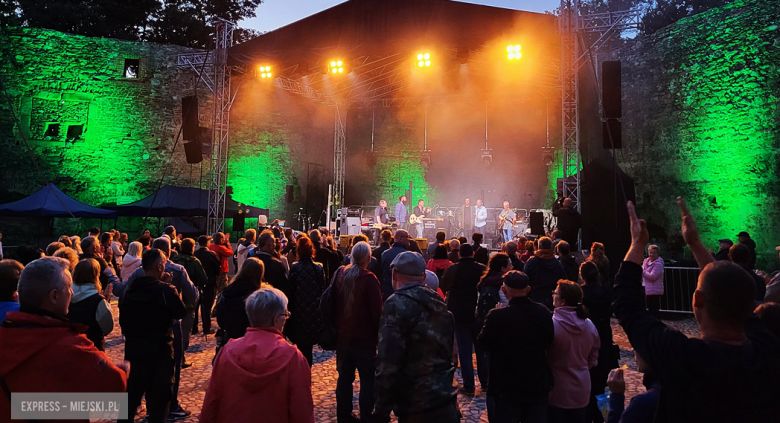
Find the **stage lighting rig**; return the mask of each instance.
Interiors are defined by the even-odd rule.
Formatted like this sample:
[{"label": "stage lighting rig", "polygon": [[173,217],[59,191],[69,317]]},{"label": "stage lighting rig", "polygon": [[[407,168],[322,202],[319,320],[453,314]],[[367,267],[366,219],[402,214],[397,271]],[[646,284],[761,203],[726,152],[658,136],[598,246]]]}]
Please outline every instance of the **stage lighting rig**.
[{"label": "stage lighting rig", "polygon": [[430,168],[431,164],[431,154],[430,150],[423,150],[421,153],[420,165],[425,169],[426,169]]},{"label": "stage lighting rig", "polygon": [[548,167],[552,165],[554,161],[554,147],[550,146],[545,146],[547,147],[542,147],[542,157],[544,164]]},{"label": "stage lighting rig", "polygon": [[483,168],[487,168],[491,167],[493,160],[492,149],[487,149],[481,150],[481,161]]},{"label": "stage lighting rig", "polygon": [[517,44],[507,46],[506,50],[507,52],[507,59],[510,60],[518,60],[522,58],[521,47],[521,45]]},{"label": "stage lighting rig", "polygon": [[426,52],[424,53],[418,53],[416,57],[417,59],[417,66],[421,68],[428,67],[430,67],[432,62],[431,61],[431,57],[430,53]]},{"label": "stage lighting rig", "polygon": [[261,79],[271,79],[273,75],[271,66],[260,66],[258,71],[258,75],[259,75]]},{"label": "stage lighting rig", "polygon": [[342,60],[336,59],[338,60],[332,60],[328,65],[328,73],[334,75],[343,74],[345,70],[344,67],[344,63]]}]

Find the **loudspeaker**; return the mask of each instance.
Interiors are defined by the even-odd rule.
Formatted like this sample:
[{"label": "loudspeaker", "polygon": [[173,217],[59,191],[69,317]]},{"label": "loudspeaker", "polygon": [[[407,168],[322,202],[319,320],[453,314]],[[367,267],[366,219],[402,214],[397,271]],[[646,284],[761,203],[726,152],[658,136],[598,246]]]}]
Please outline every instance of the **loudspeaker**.
[{"label": "loudspeaker", "polygon": [[602,123],[603,147],[605,149],[618,149],[622,148],[622,127],[621,122],[617,119],[608,119]]},{"label": "loudspeaker", "polygon": [[242,213],[235,212],[233,216],[233,231],[244,231],[245,229],[245,215]]},{"label": "loudspeaker", "polygon": [[293,185],[286,185],[286,189],[285,200],[286,203],[292,203],[294,200]]},{"label": "loudspeaker", "polygon": [[622,117],[621,80],[621,61],[606,61],[602,63],[602,99],[605,119],[618,119]]},{"label": "loudspeaker", "polygon": [[192,164],[196,164],[201,162],[203,158],[200,142],[196,141],[184,142],[185,155],[187,163]]},{"label": "loudspeaker", "polygon": [[541,236],[544,235],[544,216],[543,212],[531,212],[529,218],[529,224],[532,234]]},{"label": "loudspeaker", "polygon": [[189,141],[196,141],[200,132],[198,124],[198,101],[197,96],[186,96],[182,98],[182,117],[183,139]]}]

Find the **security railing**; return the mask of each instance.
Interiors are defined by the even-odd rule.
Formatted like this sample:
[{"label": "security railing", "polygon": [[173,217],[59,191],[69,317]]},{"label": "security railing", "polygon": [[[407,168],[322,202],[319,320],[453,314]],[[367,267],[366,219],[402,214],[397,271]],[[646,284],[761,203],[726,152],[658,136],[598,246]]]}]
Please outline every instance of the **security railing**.
[{"label": "security railing", "polygon": [[697,286],[698,277],[700,272],[700,268],[682,267],[664,267],[664,294],[661,299],[661,311],[677,313],[693,313],[691,304],[692,300],[692,296]]}]

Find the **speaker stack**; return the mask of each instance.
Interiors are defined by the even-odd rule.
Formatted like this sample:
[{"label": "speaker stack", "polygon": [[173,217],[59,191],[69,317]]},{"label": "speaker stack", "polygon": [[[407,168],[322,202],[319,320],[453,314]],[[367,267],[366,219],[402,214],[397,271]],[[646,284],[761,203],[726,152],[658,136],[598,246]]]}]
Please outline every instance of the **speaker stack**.
[{"label": "speaker stack", "polygon": [[603,148],[608,149],[617,149],[622,148],[622,130],[620,118],[622,118],[621,61],[606,61],[602,63],[602,99],[604,115],[604,119],[602,123],[603,139]]}]

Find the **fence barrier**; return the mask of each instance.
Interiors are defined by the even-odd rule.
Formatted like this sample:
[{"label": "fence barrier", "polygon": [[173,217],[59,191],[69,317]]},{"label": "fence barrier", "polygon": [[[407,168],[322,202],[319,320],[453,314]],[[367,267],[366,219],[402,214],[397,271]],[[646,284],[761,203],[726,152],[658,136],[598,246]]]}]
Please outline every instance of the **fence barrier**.
[{"label": "fence barrier", "polygon": [[661,311],[677,313],[692,313],[692,296],[696,289],[698,279],[700,272],[700,268],[682,267],[664,267],[664,294],[661,299]]}]

